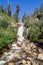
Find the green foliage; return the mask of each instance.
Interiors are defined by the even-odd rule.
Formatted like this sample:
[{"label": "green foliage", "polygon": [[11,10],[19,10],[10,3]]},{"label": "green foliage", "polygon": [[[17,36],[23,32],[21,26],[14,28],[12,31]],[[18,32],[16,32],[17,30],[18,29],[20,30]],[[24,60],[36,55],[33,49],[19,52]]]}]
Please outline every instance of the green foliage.
[{"label": "green foliage", "polygon": [[42,3],[39,9],[40,13],[42,16],[43,18],[43,5]]},{"label": "green foliage", "polygon": [[18,4],[16,7],[15,15],[14,13],[13,17],[17,23],[18,21],[19,23],[19,19],[18,15],[19,17],[19,12],[20,8]]},{"label": "green foliage", "polygon": [[19,22],[19,12],[20,8],[18,4],[16,7],[16,10],[14,14],[13,15],[12,17],[12,8],[10,3],[9,3],[7,8],[5,8],[2,6],[4,5],[0,6],[0,13],[3,17],[4,14],[4,17],[8,20],[12,21]]},{"label": "green foliage", "polygon": [[8,8],[8,14],[11,18],[11,5],[9,3]]},{"label": "green foliage", "polygon": [[5,8],[2,6],[4,5],[0,6],[0,12],[4,14],[7,14],[6,8]]},{"label": "green foliage", "polygon": [[30,24],[29,20],[29,16],[27,16],[24,12],[23,18],[22,16],[22,21],[24,24],[24,26],[28,28],[29,24]]},{"label": "green foliage", "polygon": [[0,12],[4,13],[4,9],[3,6],[4,5],[0,6]]},{"label": "green foliage", "polygon": [[13,41],[15,41],[17,38],[17,30],[13,30],[15,29],[9,24],[9,22],[3,19],[4,20],[0,20],[1,24],[0,22],[0,49],[2,49],[7,46],[11,45]]},{"label": "green foliage", "polygon": [[43,41],[42,42],[43,38],[43,21],[42,20],[38,22],[34,22],[29,28],[31,29],[28,30],[28,34],[30,41],[42,43]]},{"label": "green foliage", "polygon": [[39,13],[39,11],[37,7],[34,11],[34,14],[32,15],[38,15]]},{"label": "green foliage", "polygon": [[1,15],[0,19],[1,19],[5,18],[4,19],[8,21],[6,22],[12,22],[16,23],[15,19],[11,17],[9,17],[9,16],[2,13],[0,13],[0,17]]},{"label": "green foliage", "polygon": [[43,4],[41,4],[41,6],[38,10],[38,8],[35,9],[33,13],[30,17],[26,14],[24,14],[22,18],[22,22],[24,23],[24,26],[28,28],[28,39],[33,42],[43,43]]},{"label": "green foliage", "polygon": [[40,30],[38,26],[37,28],[34,24],[29,30],[28,34],[29,32],[28,36],[29,35],[30,38],[28,38],[32,41],[37,41],[38,39],[39,34],[40,36]]},{"label": "green foliage", "polygon": [[33,16],[39,18],[37,19],[41,19],[42,18],[43,20],[43,5],[42,3],[39,9],[37,7],[35,10],[34,9]]},{"label": "green foliage", "polygon": [[3,49],[4,45],[3,41],[3,37],[2,36],[4,35],[5,31],[4,30],[0,28],[0,49]]},{"label": "green foliage", "polygon": [[11,43],[17,39],[17,32],[15,31],[10,30],[10,27],[9,30],[0,30],[0,49],[4,49],[3,48],[10,45],[11,44],[13,44]]},{"label": "green foliage", "polygon": [[0,27],[4,29],[6,29],[8,27],[9,23],[8,24],[7,20],[3,19],[4,20],[0,20]]}]

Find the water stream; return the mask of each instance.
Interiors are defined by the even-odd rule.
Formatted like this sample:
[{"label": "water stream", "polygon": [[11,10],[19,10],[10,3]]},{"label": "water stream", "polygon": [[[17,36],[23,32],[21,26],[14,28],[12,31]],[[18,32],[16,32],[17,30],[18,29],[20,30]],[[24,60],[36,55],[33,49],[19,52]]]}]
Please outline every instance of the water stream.
[{"label": "water stream", "polygon": [[[14,42],[14,43],[12,43],[12,46],[9,52],[6,53],[5,55],[3,55],[2,59],[0,59],[0,65],[6,65],[6,62],[8,64],[8,62],[17,59],[17,61],[15,62],[15,65],[21,65],[20,63],[21,63],[21,62],[24,59],[25,56],[27,57],[25,59],[26,60],[26,63],[28,61],[28,64],[27,65],[39,65],[39,62],[40,62],[40,65],[43,65],[43,62],[37,60],[35,60],[35,58],[33,56],[30,56],[33,53],[33,50],[34,52],[36,51],[36,48],[35,51],[34,51],[34,49],[31,49],[31,44],[28,44],[28,41],[24,41],[24,39],[25,37],[23,36],[23,33],[24,33],[24,27],[23,24],[20,25],[18,29],[18,38],[16,43]],[[17,44],[19,42],[19,44],[21,44],[21,46],[18,46],[18,44]],[[29,64],[29,63],[31,63],[31,61],[32,61],[33,64]],[[25,52],[22,51],[23,48]],[[28,52],[31,52],[30,55],[29,54]],[[33,47],[32,47],[33,48],[33,47],[36,47],[33,45]],[[30,58],[29,60],[28,58]],[[28,45],[26,46],[26,45]],[[30,60],[32,60],[30,61]],[[25,42],[26,42],[26,43]],[[22,43],[22,44],[21,44]],[[21,52],[22,52],[22,53]],[[23,64],[22,65],[23,65]]]},{"label": "water stream", "polygon": [[18,29],[18,41],[23,41],[24,39],[23,35],[24,29],[23,25],[21,25]]},{"label": "water stream", "polygon": [[[11,49],[7,54],[3,56],[4,59],[4,56],[7,61],[2,60],[0,60],[0,65],[3,65],[8,61],[12,60],[12,59],[20,56],[17,54],[17,50],[19,52],[20,49],[21,51],[20,47],[16,46],[18,45],[14,43],[13,45],[12,43],[12,48]],[[22,26],[22,23],[18,29],[18,39],[17,43],[18,41],[22,42],[24,39],[23,35],[24,29],[23,25]],[[14,51],[15,49],[15,52],[12,53],[12,51]],[[13,49],[14,50],[12,50],[12,49]]]}]

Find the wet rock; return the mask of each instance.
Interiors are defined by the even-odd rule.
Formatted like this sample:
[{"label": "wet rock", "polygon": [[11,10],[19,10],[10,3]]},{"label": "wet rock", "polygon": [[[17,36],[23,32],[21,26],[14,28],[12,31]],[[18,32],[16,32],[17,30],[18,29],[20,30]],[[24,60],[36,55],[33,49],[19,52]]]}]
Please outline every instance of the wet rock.
[{"label": "wet rock", "polygon": [[6,54],[4,58],[4,60],[9,61],[13,59],[14,58],[14,54],[11,52],[10,52]]},{"label": "wet rock", "polygon": [[39,54],[38,55],[38,59],[43,60],[43,53]]},{"label": "wet rock", "polygon": [[12,44],[12,48],[10,49],[16,49],[17,45],[18,44]]},{"label": "wet rock", "polygon": [[14,53],[10,52],[6,54],[3,58],[3,60],[6,60],[8,62],[16,58],[20,58],[20,55],[16,53]]},{"label": "wet rock", "polygon": [[27,28],[25,26],[24,29],[23,35],[26,40],[27,38]]},{"label": "wet rock", "polygon": [[19,50],[21,48],[16,45],[18,44],[12,44],[12,48],[10,49],[17,50],[15,49]]},{"label": "wet rock", "polygon": [[6,62],[7,61],[0,60],[0,65],[4,65]]}]

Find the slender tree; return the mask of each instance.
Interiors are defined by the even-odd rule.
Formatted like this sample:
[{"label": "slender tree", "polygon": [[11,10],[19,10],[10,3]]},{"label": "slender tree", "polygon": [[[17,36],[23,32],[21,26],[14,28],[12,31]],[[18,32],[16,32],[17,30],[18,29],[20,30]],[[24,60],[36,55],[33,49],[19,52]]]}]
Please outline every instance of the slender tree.
[{"label": "slender tree", "polygon": [[34,15],[38,15],[39,13],[39,11],[37,7],[34,11]]},{"label": "slender tree", "polygon": [[3,5],[1,6],[0,7],[0,12],[4,13],[4,9]]},{"label": "slender tree", "polygon": [[16,22],[19,22],[19,14],[20,6],[18,5],[17,4],[15,14],[13,16]]},{"label": "slender tree", "polygon": [[12,5],[8,4],[8,14],[11,18],[11,6]]},{"label": "slender tree", "polygon": [[43,16],[43,4],[41,4],[41,6],[39,10],[41,15]]},{"label": "slender tree", "polygon": [[22,22],[24,22],[24,24],[27,20],[27,16],[25,12],[22,18]]}]

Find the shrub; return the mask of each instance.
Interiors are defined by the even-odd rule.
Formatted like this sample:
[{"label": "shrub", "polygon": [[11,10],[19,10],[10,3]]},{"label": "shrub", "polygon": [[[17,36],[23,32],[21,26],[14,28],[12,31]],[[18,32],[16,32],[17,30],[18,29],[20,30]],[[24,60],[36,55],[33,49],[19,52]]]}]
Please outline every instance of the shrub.
[{"label": "shrub", "polygon": [[2,30],[1,28],[0,33],[0,49],[4,49],[3,48],[10,45],[11,44],[13,44],[11,43],[17,39],[17,32],[12,30],[9,28],[9,30]]},{"label": "shrub", "polygon": [[7,20],[3,19],[4,20],[0,20],[0,27],[4,29],[6,29],[8,27],[9,23],[8,24]]},{"label": "shrub", "polygon": [[0,48],[1,50],[4,46],[3,40],[3,36],[5,32],[3,29],[0,29]]},{"label": "shrub", "polygon": [[37,41],[38,39],[39,34],[40,36],[40,31],[39,27],[34,27],[34,26],[30,29],[29,30],[28,34],[30,38],[28,38],[32,41]]},{"label": "shrub", "polygon": [[29,40],[34,42],[43,43],[43,21],[41,19],[39,22],[35,22],[29,27],[30,29],[28,31],[28,35],[29,39],[28,37]]},{"label": "shrub", "polygon": [[13,41],[17,40],[17,30],[14,30],[12,26],[10,25],[9,25],[6,30],[2,28],[0,28],[0,49],[2,49],[6,47],[10,47],[8,46],[11,45]]}]

